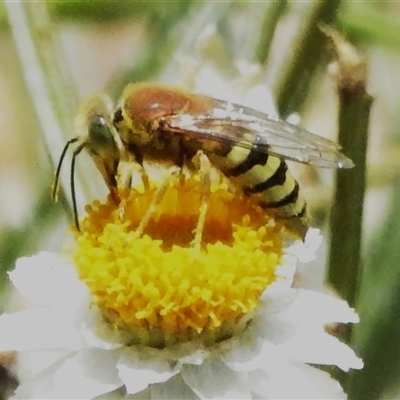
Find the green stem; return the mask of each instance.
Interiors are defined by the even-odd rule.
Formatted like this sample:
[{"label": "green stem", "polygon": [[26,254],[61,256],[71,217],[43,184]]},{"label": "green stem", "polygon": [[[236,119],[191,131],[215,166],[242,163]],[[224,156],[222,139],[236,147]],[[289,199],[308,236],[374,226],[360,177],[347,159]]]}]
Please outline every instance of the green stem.
[{"label": "green stem", "polygon": [[260,32],[258,35],[258,40],[255,47],[254,61],[255,61],[263,65],[267,60],[277,25],[280,19],[285,12],[287,8],[287,0],[270,1],[269,5],[264,12],[263,20],[260,28]]},{"label": "green stem", "polygon": [[374,241],[368,251],[368,257],[357,303],[361,321],[353,328],[352,342],[358,353],[364,362],[364,368],[359,371],[352,371],[349,377],[349,381],[346,389],[350,399],[362,399],[369,400],[394,397],[398,390],[398,378],[400,374],[400,306],[399,302],[400,294],[400,249],[399,245],[400,229],[399,215],[400,211],[400,187],[398,185],[393,187],[390,211]]},{"label": "green stem", "polygon": [[356,97],[348,96],[347,91],[339,90],[340,103],[339,126],[339,141],[343,147],[345,154],[351,158],[355,164],[354,169],[347,171],[338,171],[336,181],[336,191],[330,219],[331,235],[328,276],[328,281],[351,306],[355,306],[355,299],[359,282],[363,208],[366,178],[366,153],[367,147],[369,115],[372,102],[372,98],[365,92]]},{"label": "green stem", "polygon": [[129,82],[134,82],[150,80],[154,80],[162,76],[169,75],[171,68],[175,74],[180,70],[174,56],[180,53],[185,55],[189,54],[193,51],[194,43],[207,25],[218,22],[230,7],[232,6],[230,2],[213,3],[203,3],[187,2],[187,4],[183,2],[179,12],[166,19],[159,16],[156,20],[152,22],[152,28],[155,32],[153,37],[135,63],[132,69],[122,74],[120,78],[116,79],[111,88],[111,92],[115,97],[119,97],[124,86]]},{"label": "green stem", "polygon": [[351,158],[355,164],[354,168],[348,171],[338,171],[336,178],[336,191],[330,219],[331,235],[328,272],[327,279],[337,292],[354,308],[358,292],[361,263],[362,225],[363,217],[363,209],[366,181],[366,158],[368,135],[369,116],[373,99],[366,91],[365,87],[366,71],[366,65],[364,61],[358,54],[355,48],[335,31],[327,26],[321,28],[332,40],[337,57],[332,69],[336,74],[339,98],[339,141],[343,147],[345,154]]},{"label": "green stem", "polygon": [[[321,31],[332,40],[333,48],[336,54],[336,59],[331,66],[332,75],[336,78],[339,97],[339,141],[342,145],[344,153],[354,161],[355,167],[350,170],[336,172],[336,190],[330,218],[331,233],[327,277],[327,281],[341,297],[345,299],[351,307],[355,307],[355,303],[359,293],[361,270],[361,256],[363,209],[366,181],[366,158],[368,135],[369,116],[373,99],[366,91],[366,64],[355,48],[349,43],[336,31],[328,26],[321,26]],[[346,341],[351,342],[353,325],[345,324],[339,336]],[[348,382],[348,375],[337,370],[332,373],[341,383],[345,390]]]},{"label": "green stem", "polygon": [[329,24],[333,22],[341,0],[318,0],[313,5],[303,25],[304,27],[299,35],[297,42],[293,46],[294,51],[287,62],[281,76],[278,80],[278,84],[275,91],[275,95],[279,113],[284,117],[298,110],[308,93],[309,83],[313,76],[324,52],[325,48],[326,38],[319,29],[319,24]]}]

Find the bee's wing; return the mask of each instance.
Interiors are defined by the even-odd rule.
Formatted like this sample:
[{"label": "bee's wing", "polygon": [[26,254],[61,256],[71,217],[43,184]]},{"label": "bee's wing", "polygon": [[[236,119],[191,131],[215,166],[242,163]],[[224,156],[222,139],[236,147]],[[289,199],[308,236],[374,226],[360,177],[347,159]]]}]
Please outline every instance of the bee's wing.
[{"label": "bee's wing", "polygon": [[354,166],[353,162],[339,151],[341,147],[334,142],[311,133],[301,128],[253,109],[221,100],[215,100],[215,107],[205,114],[194,116],[187,114],[174,115],[163,118],[164,122],[175,132],[180,132],[188,137],[197,138],[201,135],[203,139],[229,143],[239,146],[264,152],[285,159],[307,164],[330,168],[350,168]]}]

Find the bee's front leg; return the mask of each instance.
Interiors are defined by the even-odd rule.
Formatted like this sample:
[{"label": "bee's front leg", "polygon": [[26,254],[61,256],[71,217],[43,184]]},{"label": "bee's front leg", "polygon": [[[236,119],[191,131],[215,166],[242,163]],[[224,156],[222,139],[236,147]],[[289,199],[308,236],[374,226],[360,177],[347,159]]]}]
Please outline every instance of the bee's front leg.
[{"label": "bee's front leg", "polygon": [[157,209],[157,206],[161,203],[168,188],[172,179],[176,178],[177,175],[181,173],[181,168],[177,167],[178,166],[173,166],[167,170],[155,193],[155,194],[145,214],[141,220],[135,232],[137,237],[141,237],[143,235],[144,231],[152,217],[153,217]]},{"label": "bee's front leg", "polygon": [[[149,188],[149,180],[148,175],[144,167],[136,162],[135,160],[123,160],[119,162],[117,181],[118,191],[121,192],[132,187],[134,179],[138,177],[142,180],[143,185],[146,192]],[[137,182],[134,183],[137,184]]]},{"label": "bee's front leg", "polygon": [[142,163],[137,162],[135,156],[128,152],[121,151],[121,157],[118,166],[118,170],[116,180],[117,192],[119,200],[118,203],[118,213],[121,220],[123,219],[126,207],[126,198],[129,194],[129,190],[140,182],[133,182],[140,178],[143,184],[144,191],[148,191],[150,187],[148,175]]}]

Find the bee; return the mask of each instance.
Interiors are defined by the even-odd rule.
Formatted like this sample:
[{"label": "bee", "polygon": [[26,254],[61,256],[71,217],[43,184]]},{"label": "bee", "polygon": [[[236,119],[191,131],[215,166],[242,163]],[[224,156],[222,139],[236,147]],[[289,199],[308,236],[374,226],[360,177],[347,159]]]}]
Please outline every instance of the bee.
[{"label": "bee", "polygon": [[79,229],[74,184],[75,157],[84,149],[89,153],[103,177],[113,198],[118,202],[117,172],[123,154],[127,153],[141,167],[145,161],[161,164],[168,163],[180,168],[190,165],[192,159],[199,151],[205,154],[213,166],[229,179],[236,189],[248,196],[259,206],[277,218],[285,220],[290,228],[303,237],[307,229],[307,205],[299,190],[299,185],[288,169],[286,160],[328,168],[351,168],[355,164],[340,152],[340,145],[286,122],[251,108],[230,102],[188,92],[179,88],[149,83],[134,83],[127,85],[117,106],[113,110],[110,99],[103,97],[94,97],[88,101],[84,115],[81,119],[79,136],[68,141],[61,156],[57,169],[53,192],[55,198],[62,163],[69,146],[76,143],[71,165],[71,188],[75,225]]}]

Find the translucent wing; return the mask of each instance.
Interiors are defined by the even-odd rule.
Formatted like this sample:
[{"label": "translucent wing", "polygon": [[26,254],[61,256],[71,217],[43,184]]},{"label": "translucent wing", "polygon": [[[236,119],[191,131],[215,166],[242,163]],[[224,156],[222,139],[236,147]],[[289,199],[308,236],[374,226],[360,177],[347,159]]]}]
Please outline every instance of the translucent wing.
[{"label": "translucent wing", "polygon": [[341,147],[334,142],[311,133],[299,127],[269,116],[269,115],[247,107],[221,100],[214,100],[215,106],[207,113],[195,116],[187,114],[172,115],[163,118],[163,123],[167,125],[168,129],[185,134],[186,137],[199,138],[229,143],[249,149],[255,149],[285,159],[307,164],[330,168],[350,168],[354,166],[353,162],[339,151]]}]

